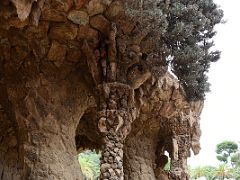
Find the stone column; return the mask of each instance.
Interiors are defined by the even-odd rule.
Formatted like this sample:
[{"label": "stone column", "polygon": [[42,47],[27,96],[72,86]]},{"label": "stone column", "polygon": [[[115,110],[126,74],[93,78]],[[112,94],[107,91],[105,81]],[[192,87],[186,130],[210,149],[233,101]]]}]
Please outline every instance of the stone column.
[{"label": "stone column", "polygon": [[188,180],[187,165],[187,158],[189,157],[189,153],[190,145],[189,136],[185,135],[179,135],[173,137],[173,150],[171,160],[171,172],[170,170],[171,179],[178,180]]},{"label": "stone column", "polygon": [[75,143],[75,133],[77,120],[63,107],[54,108],[59,104],[51,104],[42,97],[40,96],[39,91],[32,91],[25,99],[22,103],[22,108],[18,103],[15,107],[15,112],[17,121],[20,124],[19,129],[21,129],[24,137],[20,140],[23,147],[23,152],[21,155],[23,159],[26,175],[24,179],[34,180],[49,179],[47,180],[62,179],[69,179],[79,180],[83,179],[77,157],[77,153]]},{"label": "stone column", "polygon": [[[124,180],[156,180],[154,169],[155,169],[156,149],[157,148],[155,139],[151,136],[152,135],[148,136],[144,133],[139,134],[141,133],[136,134],[131,132],[128,136],[125,143],[124,148]],[[136,122],[134,123],[138,123],[140,122]]]},{"label": "stone column", "polygon": [[99,120],[99,124],[98,124],[100,132],[103,134],[104,142],[102,155],[101,160],[101,173],[100,180],[106,180],[108,179],[113,180],[123,180],[123,144],[126,137],[129,133],[131,129],[131,124],[135,118],[134,115],[134,103],[133,96],[134,98],[134,93],[133,89],[129,86],[124,84],[118,83],[107,83],[99,86],[100,97],[99,104],[100,102]]},{"label": "stone column", "polygon": [[[15,180],[25,179],[28,180],[44,180],[42,179],[53,180],[59,179],[64,180],[82,180],[83,178],[78,160],[75,142],[76,128],[81,118],[91,101],[83,84],[81,83],[77,84],[61,81],[61,85],[50,83],[44,85],[33,84],[28,83],[28,89],[20,84],[8,85],[5,91],[4,96],[0,96],[0,120],[1,124],[0,127],[3,133],[0,135],[0,139],[5,140],[0,142],[0,172],[3,178],[0,179]],[[3,95],[3,91],[0,83],[0,91]],[[7,133],[1,128],[6,128]],[[40,82],[36,80],[35,82]]]}]

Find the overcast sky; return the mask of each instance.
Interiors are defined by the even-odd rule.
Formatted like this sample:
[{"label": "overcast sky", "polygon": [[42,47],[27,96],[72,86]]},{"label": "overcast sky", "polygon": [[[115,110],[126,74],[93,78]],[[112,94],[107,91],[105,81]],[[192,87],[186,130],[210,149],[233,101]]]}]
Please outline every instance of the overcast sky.
[{"label": "overcast sky", "polygon": [[215,0],[216,3],[219,4],[224,11],[227,24],[219,25],[216,29],[218,33],[215,39],[216,48],[222,51],[221,59],[211,67],[209,74],[209,80],[211,84],[211,93],[208,93],[204,108],[201,117],[201,126],[202,132],[201,143],[202,149],[199,155],[191,158],[188,163],[192,166],[205,165],[217,165],[218,163],[215,157],[215,149],[216,145],[224,140],[240,141],[240,44],[240,0]]}]

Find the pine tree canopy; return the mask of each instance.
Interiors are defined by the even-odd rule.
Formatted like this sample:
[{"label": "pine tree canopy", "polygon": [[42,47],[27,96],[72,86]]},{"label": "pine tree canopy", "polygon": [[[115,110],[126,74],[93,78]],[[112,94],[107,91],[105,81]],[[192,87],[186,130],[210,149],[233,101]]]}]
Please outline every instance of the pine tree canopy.
[{"label": "pine tree canopy", "polygon": [[208,72],[211,62],[216,62],[220,57],[220,52],[210,50],[214,45],[213,38],[216,33],[214,29],[215,25],[222,22],[223,12],[212,0],[163,0],[165,1],[160,1],[158,5],[162,12],[164,18],[162,18],[162,28],[165,29],[162,34],[162,49],[166,60],[173,73],[177,76],[185,91],[189,100],[193,101],[198,100],[203,100],[205,97],[205,92],[209,92],[209,87],[208,78],[206,74]]}]

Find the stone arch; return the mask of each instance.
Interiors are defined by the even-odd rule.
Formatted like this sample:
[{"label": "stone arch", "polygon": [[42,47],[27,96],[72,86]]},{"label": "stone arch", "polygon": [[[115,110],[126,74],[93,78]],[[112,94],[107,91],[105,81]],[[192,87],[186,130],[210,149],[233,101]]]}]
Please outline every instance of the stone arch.
[{"label": "stone arch", "polygon": [[96,107],[92,107],[88,109],[87,109],[81,118],[78,125],[76,129],[76,137],[75,135],[76,146],[78,153],[86,149],[95,150],[102,150],[103,140],[98,128],[97,111]]},{"label": "stone arch", "polygon": [[94,105],[94,98],[89,91],[87,87],[81,79],[77,84],[73,85],[68,80],[62,81],[60,86],[48,81],[48,85],[36,84],[37,80],[33,83],[29,81],[27,87],[24,87],[23,84],[0,84],[0,103],[0,120],[1,124],[0,151],[0,179],[14,180],[27,179],[35,179],[33,180],[47,179],[51,180],[58,179],[74,179],[81,180],[82,176],[77,159],[77,154],[75,142],[75,131],[80,119],[87,108]]}]

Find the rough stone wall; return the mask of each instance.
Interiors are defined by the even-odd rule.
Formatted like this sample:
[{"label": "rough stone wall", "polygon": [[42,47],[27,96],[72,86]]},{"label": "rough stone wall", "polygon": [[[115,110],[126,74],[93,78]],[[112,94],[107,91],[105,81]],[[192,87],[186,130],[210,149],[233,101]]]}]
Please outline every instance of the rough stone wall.
[{"label": "rough stone wall", "polygon": [[[47,36],[52,22],[43,20],[39,22],[38,26],[30,25],[30,19],[21,22],[17,16],[16,10],[10,1],[1,1],[0,6],[0,39],[1,100],[0,104],[1,108],[1,171],[1,179],[7,180],[16,179],[82,179],[81,173],[77,158],[77,153],[75,143],[75,131],[79,121],[85,110],[90,106],[95,104],[92,92],[89,88],[84,62],[80,62],[81,56],[77,48],[76,42],[71,41],[72,33],[67,30],[68,24],[62,24],[62,29],[57,27],[61,24],[53,25],[53,29],[57,29],[53,35]],[[57,34],[60,35],[54,40],[53,36]],[[73,30],[78,29],[72,23]]]},{"label": "rough stone wall", "polygon": [[[3,106],[9,104],[3,96],[1,96],[0,99],[1,104],[0,105],[0,130],[1,134],[0,139],[0,171],[1,179],[20,179],[21,175],[20,171],[21,169],[21,159],[19,155],[20,147],[19,149],[18,142],[17,131],[16,127],[13,126],[12,116],[10,116],[10,113],[14,113],[10,110],[10,106]],[[5,92],[3,86],[0,86],[0,92],[2,95],[6,95],[6,90]],[[8,108],[8,111],[5,109]]]},{"label": "rough stone wall", "polygon": [[[135,90],[135,97],[137,116],[136,120],[133,123],[130,133],[127,137],[123,147],[123,155],[124,179],[132,180],[133,179],[157,179],[161,180],[168,179],[184,179],[189,178],[185,175],[187,158],[190,156],[190,150],[192,150],[196,155],[200,149],[199,141],[201,133],[199,125],[199,117],[203,106],[203,102],[187,103],[184,93],[176,78],[168,73],[167,73],[160,78],[151,77],[147,82],[142,85],[139,89]],[[103,137],[99,134],[95,133],[95,129],[98,121],[97,115],[94,110],[92,113],[88,113],[87,119],[88,118],[91,125],[86,125],[88,121],[81,121],[79,129],[80,134],[86,136],[93,144],[97,144]],[[168,160],[164,155],[164,151],[168,152],[172,163],[172,168],[171,172],[164,171],[163,168],[166,164]],[[97,146],[91,146],[91,143],[84,144],[82,140],[80,147],[101,149],[101,145]],[[179,171],[182,172],[178,177],[174,177]],[[185,144],[182,143],[181,138],[185,139]],[[84,133],[81,129],[87,129]],[[95,127],[92,129],[88,127]]]},{"label": "rough stone wall", "polygon": [[[157,143],[156,142],[156,138],[154,139],[152,135],[148,134],[146,134],[150,132],[146,132],[142,134],[130,134],[124,146],[124,175],[125,173],[124,179],[128,180],[137,179],[141,180],[145,180],[147,179],[152,180],[156,179],[156,177],[154,171],[156,155],[155,152]],[[155,134],[157,133],[155,130]]]},{"label": "rough stone wall", "polygon": [[[69,82],[62,82],[60,86],[56,85],[50,85],[34,87],[30,87],[26,88],[28,94],[22,98],[18,99],[19,96],[18,87],[15,83],[13,87],[8,89],[8,97],[13,105],[13,110],[9,113],[13,113],[13,117],[9,117],[7,113],[10,109],[5,109],[5,104],[2,100],[3,106],[1,110],[1,137],[1,142],[0,146],[1,150],[1,172],[2,174],[1,179],[67,179],[81,179],[80,168],[77,159],[77,153],[75,143],[75,131],[79,121],[86,108],[94,102],[86,87],[83,83],[76,83],[72,86]],[[16,122],[15,122],[10,118],[15,118]],[[75,88],[77,88],[73,91],[68,91]],[[75,98],[79,95],[79,98]]]},{"label": "rough stone wall", "polygon": [[[82,147],[107,149],[109,141],[104,141],[107,137],[102,128],[107,128],[107,132],[121,128],[120,146],[126,140],[124,149],[125,157],[125,179],[161,179],[165,174],[157,162],[165,150],[169,152],[172,159],[172,172],[166,175],[171,179],[187,179],[185,172],[186,161],[191,147],[196,154],[199,150],[199,130],[198,113],[201,109],[201,102],[191,103],[185,102],[184,93],[174,77],[166,73],[167,69],[164,56],[159,48],[160,38],[158,33],[161,23],[160,19],[152,17],[161,17],[156,8],[158,1],[82,0],[35,0],[2,0],[0,4],[0,74],[1,92],[0,116],[2,123],[1,127],[2,133],[0,146],[1,152],[2,179],[82,179],[76,157],[76,149]],[[126,97],[120,93],[115,93],[117,88],[112,87],[111,83],[126,87],[135,93],[133,102],[128,103]],[[109,92],[114,92],[113,97],[103,88],[99,90],[98,87],[104,84],[109,87]],[[88,117],[88,111],[93,108],[95,114],[89,118],[93,123],[87,123]],[[120,167],[120,176],[112,178],[119,179],[123,178],[122,167]],[[103,117],[113,123],[104,124]],[[102,131],[93,133],[90,124],[94,124],[94,131]],[[117,114],[124,110],[123,116],[119,118]],[[87,145],[82,140],[83,136],[88,139]],[[133,117],[132,110],[139,113]],[[109,112],[118,112],[111,117]],[[180,141],[183,134],[183,138],[186,142]],[[153,7],[155,13],[151,13]],[[102,118],[101,112],[105,113]],[[83,126],[88,128],[83,130]],[[75,133],[77,128],[77,137]]]},{"label": "rough stone wall", "polygon": [[[88,104],[83,102],[88,102],[87,95],[79,89],[81,94],[80,102],[69,101],[78,108],[71,107],[70,104],[65,105],[61,102],[66,102],[71,99],[71,94],[63,89],[68,87],[62,82],[61,87],[57,86],[52,89],[51,90],[45,87],[42,89],[46,90],[45,94],[37,94],[42,91],[39,89],[30,93],[19,106],[26,106],[19,108],[15,107],[17,120],[23,122],[24,126],[22,127],[26,137],[23,141],[24,151],[24,164],[27,171],[27,175],[28,179],[81,179],[79,165],[77,159],[77,153],[75,143],[75,130],[80,118]],[[44,99],[44,95],[50,95],[49,99]]]},{"label": "rough stone wall", "polygon": [[[136,92],[136,102],[138,99],[139,105],[139,115],[132,125],[132,130],[126,141],[124,148],[124,161],[125,179],[130,179],[134,176],[134,179],[186,179],[186,165],[187,159],[190,155],[190,150],[192,149],[194,153],[198,153],[200,149],[199,139],[201,134],[199,124],[199,116],[203,106],[202,102],[197,102],[190,104],[185,100],[183,91],[175,78],[171,74],[167,74],[161,78],[150,80],[140,88],[138,92]],[[171,173],[163,172],[163,168],[166,163],[163,157],[166,150],[171,158]],[[179,137],[183,137],[186,143],[182,145],[182,141],[176,139]],[[180,171],[180,176],[175,176],[178,171]]]}]

